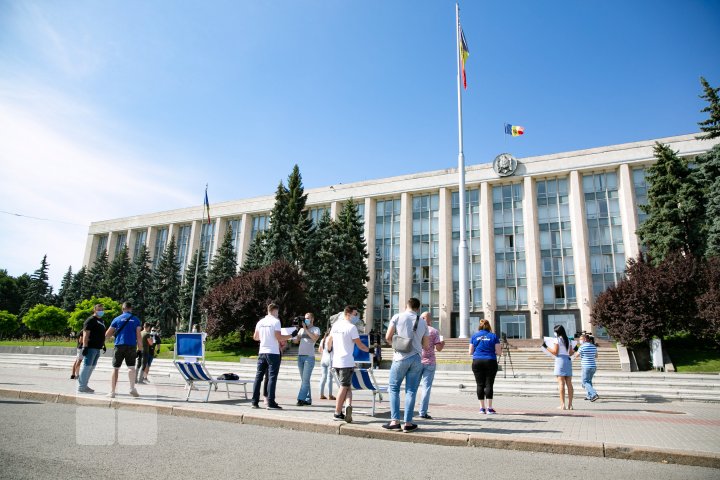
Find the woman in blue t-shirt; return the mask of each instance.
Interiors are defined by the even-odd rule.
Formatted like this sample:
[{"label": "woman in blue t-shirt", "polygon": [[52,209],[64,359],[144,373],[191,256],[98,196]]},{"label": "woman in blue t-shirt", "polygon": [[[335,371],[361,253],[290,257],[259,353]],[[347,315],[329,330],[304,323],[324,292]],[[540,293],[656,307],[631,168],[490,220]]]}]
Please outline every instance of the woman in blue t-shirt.
[{"label": "woman in blue t-shirt", "polygon": [[498,337],[492,332],[492,328],[488,320],[484,319],[480,321],[478,331],[470,338],[469,353],[473,358],[472,369],[476,380],[477,388],[477,397],[480,402],[481,407],[479,411],[480,414],[494,414],[497,412],[492,408],[493,396],[493,388],[494,382],[498,369],[498,357],[501,356],[502,350]]}]

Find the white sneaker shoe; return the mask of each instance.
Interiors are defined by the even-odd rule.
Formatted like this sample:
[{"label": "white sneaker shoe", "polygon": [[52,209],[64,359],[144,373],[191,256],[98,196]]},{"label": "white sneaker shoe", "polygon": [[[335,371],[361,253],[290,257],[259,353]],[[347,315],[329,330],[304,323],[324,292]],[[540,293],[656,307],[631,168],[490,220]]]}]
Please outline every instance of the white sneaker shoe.
[{"label": "white sneaker shoe", "polygon": [[107,397],[111,398],[115,398],[115,392],[111,392],[107,394]]},{"label": "white sneaker shoe", "polygon": [[140,396],[136,389],[134,388],[130,390],[129,394],[134,397],[136,398]]}]

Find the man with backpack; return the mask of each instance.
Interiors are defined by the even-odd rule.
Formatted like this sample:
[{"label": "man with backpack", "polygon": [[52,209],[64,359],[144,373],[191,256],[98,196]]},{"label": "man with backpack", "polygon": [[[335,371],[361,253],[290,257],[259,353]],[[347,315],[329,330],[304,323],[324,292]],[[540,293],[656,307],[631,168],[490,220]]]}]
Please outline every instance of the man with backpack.
[{"label": "man with backpack", "polygon": [[111,398],[115,398],[119,370],[124,360],[128,368],[130,387],[129,394],[134,397],[139,397],[139,394],[135,388],[136,372],[135,367],[135,363],[138,353],[142,351],[141,336],[141,323],[139,319],[132,314],[132,305],[128,302],[124,302],[122,306],[122,314],[115,318],[106,332],[106,337],[115,336],[115,345],[112,362],[113,370],[111,381],[111,392],[107,395]]}]

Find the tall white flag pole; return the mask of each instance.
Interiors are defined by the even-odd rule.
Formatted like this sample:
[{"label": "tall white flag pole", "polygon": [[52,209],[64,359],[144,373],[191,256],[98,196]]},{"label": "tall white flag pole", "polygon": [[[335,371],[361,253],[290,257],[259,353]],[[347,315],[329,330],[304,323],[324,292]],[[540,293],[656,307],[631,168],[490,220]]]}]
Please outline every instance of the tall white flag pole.
[{"label": "tall white flag pole", "polygon": [[458,163],[459,183],[460,237],[458,251],[459,287],[459,303],[460,307],[459,318],[459,338],[469,338],[469,333],[468,277],[467,273],[468,259],[468,252],[466,240],[466,210],[465,171],[463,147],[462,105],[461,86],[462,81],[461,66],[461,29],[459,19],[459,5],[456,3],[457,77],[458,121],[458,136],[459,146]]},{"label": "tall white flag pole", "polygon": [[[196,256],[196,265],[194,275],[194,280],[192,293],[190,314],[189,315],[188,332],[192,332],[193,320],[193,311],[194,311],[198,272],[199,268],[199,255],[202,248],[202,242],[201,242],[197,251]],[[203,212],[201,216],[200,227],[202,231],[202,226],[204,222],[206,204],[204,200],[203,207]],[[207,199],[207,190],[208,186],[206,183],[205,199]],[[200,237],[202,236],[200,233]]]}]

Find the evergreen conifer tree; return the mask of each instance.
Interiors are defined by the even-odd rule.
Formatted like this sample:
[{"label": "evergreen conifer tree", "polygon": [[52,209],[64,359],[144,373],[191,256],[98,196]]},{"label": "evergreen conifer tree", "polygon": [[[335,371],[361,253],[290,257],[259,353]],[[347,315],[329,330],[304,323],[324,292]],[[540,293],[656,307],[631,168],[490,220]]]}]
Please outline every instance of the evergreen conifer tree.
[{"label": "evergreen conifer tree", "polygon": [[720,144],[714,146],[711,150],[697,157],[696,160],[698,167],[693,173],[699,180],[703,187],[705,211],[705,223],[706,249],[705,254],[707,257],[720,256]]},{"label": "evergreen conifer tree", "polygon": [[70,291],[66,296],[68,305],[72,304],[74,306],[78,303],[83,300],[83,289],[85,282],[84,280],[87,274],[87,268],[83,265],[77,272],[74,276],[71,284]]},{"label": "evergreen conifer tree", "polygon": [[[204,257],[204,253],[201,248],[199,255],[197,249],[193,256],[189,265],[186,270],[185,278],[180,291],[180,311],[183,326],[180,330],[184,330],[188,323],[192,304],[193,288],[195,286],[195,298],[194,307],[192,313],[193,323],[197,323],[200,319],[200,312],[199,305],[207,290],[207,286],[206,263]],[[197,267],[197,283],[195,284],[195,273]]]},{"label": "evergreen conifer tree", "polygon": [[58,304],[57,306],[69,312],[74,311],[75,307],[74,298],[72,294],[72,288],[73,278],[72,267],[70,266],[63,277],[58,295]]},{"label": "evergreen conifer tree", "polygon": [[366,262],[368,256],[363,227],[360,221],[356,205],[351,198],[343,207],[338,218],[339,236],[338,242],[347,242],[347,248],[343,249],[345,255],[341,265],[342,281],[347,291],[347,304],[357,305],[361,312],[368,295],[367,283],[369,279],[368,270]]},{"label": "evergreen conifer tree", "polygon": [[30,309],[39,304],[52,305],[52,290],[49,285],[48,280],[48,275],[49,265],[47,261],[47,255],[44,255],[40,266],[30,277],[30,281],[24,292],[23,301],[20,311],[19,317],[22,318]]},{"label": "evergreen conifer tree", "polygon": [[127,281],[127,298],[123,300],[130,301],[133,307],[133,313],[138,316],[141,320],[145,319],[151,297],[152,277],[152,273],[150,263],[150,257],[147,248],[143,245],[140,249],[139,253],[133,261],[128,274]]},{"label": "evergreen conifer tree", "polygon": [[313,230],[313,224],[306,211],[307,194],[305,194],[302,179],[298,165],[296,164],[288,178],[286,219],[288,227],[289,236],[286,240],[289,244],[291,250],[290,255],[291,262],[303,269],[304,257],[306,250],[306,245]]},{"label": "evergreen conifer tree", "polygon": [[277,260],[283,259],[292,262],[289,221],[287,216],[288,196],[288,192],[281,181],[276,189],[274,206],[270,214],[270,223],[269,227],[265,232],[264,248],[265,258],[265,264],[268,265]]},{"label": "evergreen conifer tree", "polygon": [[657,265],[671,252],[678,251],[697,256],[702,255],[704,251],[704,241],[702,233],[704,212],[702,190],[690,173],[687,162],[677,156],[675,152],[666,145],[657,143],[654,149],[654,154],[657,160],[647,171],[648,191],[648,204],[640,207],[649,216],[637,232],[642,243],[647,246],[653,264]]},{"label": "evergreen conifer tree", "polygon": [[265,232],[259,232],[250,244],[244,258],[241,270],[243,273],[247,273],[269,265],[266,261],[265,244]]},{"label": "evergreen conifer tree", "polygon": [[709,118],[703,121],[698,123],[702,131],[707,134],[696,137],[699,139],[711,139],[720,137],[720,87],[716,88],[711,87],[705,78],[701,77],[700,81],[703,87],[704,93],[699,97],[708,101],[708,105],[701,111],[709,114]]},{"label": "evergreen conifer tree", "polygon": [[222,243],[216,254],[213,258],[207,274],[207,280],[208,288],[212,288],[234,277],[237,273],[237,264],[236,253],[232,241],[232,228],[228,226]]},{"label": "evergreen conifer tree", "polygon": [[103,251],[96,259],[92,266],[88,269],[84,279],[83,291],[83,295],[90,295],[81,299],[84,300],[93,297],[107,297],[108,295],[105,290],[106,286],[106,279],[108,275],[109,265],[107,252]]},{"label": "evergreen conifer tree", "polygon": [[171,238],[161,257],[156,269],[152,273],[152,284],[147,312],[150,321],[157,322],[164,331],[169,332],[176,330],[176,323],[179,315],[180,297],[180,272],[177,260],[177,251],[174,237]]},{"label": "evergreen conifer tree", "polygon": [[103,290],[109,298],[122,303],[127,298],[127,281],[130,269],[130,261],[127,246],[124,246],[116,256],[116,258],[110,263],[107,274],[104,281],[104,286]]}]

